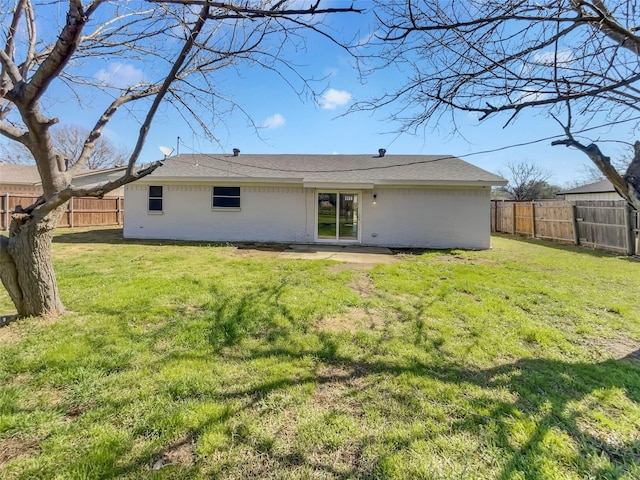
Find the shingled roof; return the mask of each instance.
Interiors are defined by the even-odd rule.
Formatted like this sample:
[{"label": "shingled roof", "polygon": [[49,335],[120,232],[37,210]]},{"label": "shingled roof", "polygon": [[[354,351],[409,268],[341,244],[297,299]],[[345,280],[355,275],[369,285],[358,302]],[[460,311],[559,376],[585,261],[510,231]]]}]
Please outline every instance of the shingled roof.
[{"label": "shingled roof", "polygon": [[603,180],[571,189],[569,190],[558,192],[558,195],[569,194],[576,194],[599,193],[607,193],[616,191],[613,185],[609,180],[603,178]]},{"label": "shingled roof", "polygon": [[10,164],[0,163],[0,183],[4,184],[27,185],[35,185],[40,182],[40,177],[36,165],[30,165]]},{"label": "shingled roof", "polygon": [[293,183],[303,183],[308,186],[315,184],[408,185],[475,185],[479,186],[504,185],[508,182],[504,179],[450,155],[396,155],[374,156],[370,155],[270,154],[243,154],[238,156],[221,154],[183,154],[165,159],[163,165],[143,180],[148,182],[161,180],[199,182],[216,180],[221,181],[231,180],[274,183],[278,182]]}]

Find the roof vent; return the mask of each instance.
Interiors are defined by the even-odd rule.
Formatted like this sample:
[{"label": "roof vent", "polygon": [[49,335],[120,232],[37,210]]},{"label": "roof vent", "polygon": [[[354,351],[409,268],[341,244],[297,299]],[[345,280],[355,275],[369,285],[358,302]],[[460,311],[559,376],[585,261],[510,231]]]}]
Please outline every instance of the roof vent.
[{"label": "roof vent", "polygon": [[386,153],[386,149],[381,148],[381,149],[378,150],[379,156],[380,157],[384,157]]},{"label": "roof vent", "polygon": [[234,148],[233,151],[233,155],[234,157],[239,156],[240,152],[240,149],[236,148]]}]

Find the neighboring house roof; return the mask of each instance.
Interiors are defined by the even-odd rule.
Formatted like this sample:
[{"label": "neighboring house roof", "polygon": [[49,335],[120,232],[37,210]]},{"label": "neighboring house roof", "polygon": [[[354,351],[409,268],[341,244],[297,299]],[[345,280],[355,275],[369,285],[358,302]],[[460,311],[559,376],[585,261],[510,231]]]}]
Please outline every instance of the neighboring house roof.
[{"label": "neighboring house roof", "polygon": [[477,186],[506,185],[507,181],[500,177],[450,155],[391,155],[379,156],[365,155],[277,154],[243,154],[238,156],[221,154],[184,154],[164,159],[163,165],[142,180],[146,183],[160,180],[190,182],[217,181],[228,181],[233,180],[272,183],[301,183],[309,187],[331,184],[350,185],[361,188],[384,184],[393,185],[472,185]]},{"label": "neighboring house roof", "polygon": [[34,185],[41,181],[36,165],[31,165],[9,164],[0,163],[0,184],[11,184]]},{"label": "neighboring house roof", "polygon": [[604,180],[574,188],[569,190],[563,191],[557,193],[558,195],[571,194],[578,194],[601,193],[605,193],[616,192],[614,187],[609,180],[604,179]]},{"label": "neighboring house roof", "polygon": [[107,168],[103,169],[87,170],[83,170],[79,173],[74,176],[74,178],[80,178],[89,177],[97,175],[110,174],[121,172],[126,170],[127,166],[118,166],[116,167]]},{"label": "neighboring house roof", "polygon": [[[9,164],[0,163],[0,184],[19,184],[37,186],[41,186],[41,180],[36,165],[31,165]],[[97,170],[85,170],[74,176],[74,179],[89,179],[93,176],[102,176],[106,174],[113,174],[125,170],[126,166]],[[101,178],[100,180],[106,180]]]}]

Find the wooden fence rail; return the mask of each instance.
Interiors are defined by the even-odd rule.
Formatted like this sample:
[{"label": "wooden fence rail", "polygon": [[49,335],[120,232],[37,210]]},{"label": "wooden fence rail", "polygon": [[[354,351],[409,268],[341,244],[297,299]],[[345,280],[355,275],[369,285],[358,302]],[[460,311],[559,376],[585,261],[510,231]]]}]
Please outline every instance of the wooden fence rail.
[{"label": "wooden fence rail", "polygon": [[[122,225],[124,208],[124,197],[106,197],[101,199],[89,197],[79,197],[70,199],[67,205],[67,210],[61,220],[59,227],[78,227]],[[38,196],[27,196],[8,194],[0,195],[0,230],[8,230],[11,220],[11,215],[18,205],[25,207],[37,201]]]},{"label": "wooden fence rail", "polygon": [[491,226],[493,232],[501,232],[564,243],[568,243],[630,255],[640,255],[640,214],[624,201],[578,201],[572,202],[560,201],[517,202],[507,201],[492,201]]}]

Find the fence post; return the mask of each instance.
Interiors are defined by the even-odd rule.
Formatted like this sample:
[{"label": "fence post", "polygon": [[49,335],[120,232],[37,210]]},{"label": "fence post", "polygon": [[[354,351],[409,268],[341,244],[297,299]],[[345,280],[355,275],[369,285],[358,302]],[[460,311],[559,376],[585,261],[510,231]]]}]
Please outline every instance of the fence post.
[{"label": "fence post", "polygon": [[634,226],[634,246],[635,250],[634,255],[640,255],[640,211],[634,209],[632,223]]},{"label": "fence post", "polygon": [[572,223],[573,227],[574,243],[576,245],[580,245],[579,230],[577,218],[577,207],[576,205],[572,205]]},{"label": "fence post", "polygon": [[635,254],[635,237],[634,214],[633,207],[627,203],[624,210],[624,216],[626,232],[627,255],[632,256]]},{"label": "fence post", "polygon": [[4,225],[3,229],[6,230],[10,229],[9,228],[10,216],[10,212],[9,203],[10,199],[9,197],[10,195],[7,191],[4,196],[4,207],[3,211],[4,215]]},{"label": "fence post", "polygon": [[117,196],[119,197],[116,197],[116,219],[117,225],[121,225],[121,197]]},{"label": "fence post", "polygon": [[511,233],[515,235],[516,233],[516,211],[517,205],[515,201],[514,201],[512,205],[512,231]]},{"label": "fence post", "polygon": [[535,202],[531,201],[531,222],[532,238],[536,239],[536,233],[535,214]]},{"label": "fence post", "polygon": [[68,210],[69,214],[69,224],[70,228],[74,228],[74,197],[71,197],[69,204]]}]

